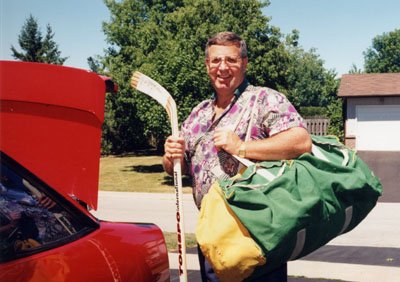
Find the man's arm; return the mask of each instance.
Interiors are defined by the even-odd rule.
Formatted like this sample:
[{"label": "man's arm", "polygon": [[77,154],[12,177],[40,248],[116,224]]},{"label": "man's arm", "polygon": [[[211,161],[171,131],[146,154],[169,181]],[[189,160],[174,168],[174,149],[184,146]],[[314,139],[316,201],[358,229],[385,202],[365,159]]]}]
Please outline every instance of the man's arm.
[{"label": "man's arm", "polygon": [[242,144],[245,143],[246,158],[257,160],[272,160],[291,159],[296,158],[302,154],[311,151],[311,139],[306,129],[299,127],[294,127],[276,134],[268,138],[260,140],[249,141],[243,142],[232,130],[223,129],[217,130],[214,136],[214,143],[218,151],[222,149],[233,155],[239,155],[239,150]]}]

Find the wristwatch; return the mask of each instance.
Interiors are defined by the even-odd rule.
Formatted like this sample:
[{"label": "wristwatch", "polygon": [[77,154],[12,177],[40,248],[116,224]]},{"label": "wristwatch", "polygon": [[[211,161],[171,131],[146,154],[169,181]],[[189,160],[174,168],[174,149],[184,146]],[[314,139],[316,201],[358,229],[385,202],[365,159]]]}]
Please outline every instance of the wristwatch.
[{"label": "wristwatch", "polygon": [[246,149],[245,142],[243,142],[240,147],[239,150],[239,157],[244,158],[246,157]]}]

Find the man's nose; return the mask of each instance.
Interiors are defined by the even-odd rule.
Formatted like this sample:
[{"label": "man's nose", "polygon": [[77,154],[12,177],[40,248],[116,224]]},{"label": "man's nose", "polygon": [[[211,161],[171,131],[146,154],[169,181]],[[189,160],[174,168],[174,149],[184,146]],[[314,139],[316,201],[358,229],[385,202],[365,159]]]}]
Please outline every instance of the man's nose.
[{"label": "man's nose", "polygon": [[223,59],[222,58],[220,65],[219,64],[219,69],[222,70],[228,69],[228,65],[227,65],[225,60]]}]

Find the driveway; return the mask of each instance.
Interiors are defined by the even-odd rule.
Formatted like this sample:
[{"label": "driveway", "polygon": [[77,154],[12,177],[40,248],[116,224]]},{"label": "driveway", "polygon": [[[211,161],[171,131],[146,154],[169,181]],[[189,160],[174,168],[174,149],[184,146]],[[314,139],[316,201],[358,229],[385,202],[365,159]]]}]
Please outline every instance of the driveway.
[{"label": "driveway", "polygon": [[[336,238],[323,247],[311,254],[297,261],[289,262],[288,266],[289,282],[322,281],[331,280],[354,281],[394,281],[400,277],[400,203],[379,202],[366,219],[353,230]],[[157,224],[163,231],[176,232],[175,211],[175,194],[111,192],[100,191],[99,196],[99,204],[98,211],[92,213],[100,219],[127,222],[148,222]],[[198,214],[191,195],[185,194],[184,199],[185,233],[194,233]],[[201,281],[199,271],[196,249],[189,249],[187,253],[189,281],[194,282]],[[170,253],[171,281],[178,281],[177,264],[177,253]]]}]

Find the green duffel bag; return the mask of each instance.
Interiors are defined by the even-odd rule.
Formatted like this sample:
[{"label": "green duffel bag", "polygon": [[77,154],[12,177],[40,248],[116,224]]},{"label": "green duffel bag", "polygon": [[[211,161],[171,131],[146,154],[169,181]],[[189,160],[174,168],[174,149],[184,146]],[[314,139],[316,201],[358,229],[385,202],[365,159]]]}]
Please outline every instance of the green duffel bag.
[{"label": "green duffel bag", "polygon": [[[249,281],[274,269],[286,262],[300,258],[314,251],[339,235],[348,232],[358,225],[373,208],[382,192],[382,187],[380,181],[356,153],[343,145],[334,137],[326,137],[312,136],[313,144],[312,153],[303,154],[298,159],[279,161],[265,161],[251,165],[242,173],[231,179],[217,181],[203,200],[196,232],[196,236],[203,253],[210,262],[221,281]],[[230,238],[231,234],[236,234],[237,238]]]}]

